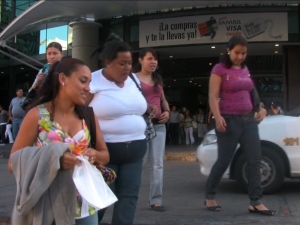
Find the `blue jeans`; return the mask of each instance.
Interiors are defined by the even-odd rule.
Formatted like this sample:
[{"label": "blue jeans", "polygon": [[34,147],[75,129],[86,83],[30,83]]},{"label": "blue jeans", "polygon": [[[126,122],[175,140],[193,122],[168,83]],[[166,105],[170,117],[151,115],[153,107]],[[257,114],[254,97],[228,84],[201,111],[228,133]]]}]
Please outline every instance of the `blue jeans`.
[{"label": "blue jeans", "polygon": [[[97,212],[95,213],[94,214],[87,217],[82,218],[80,219],[76,219],[75,221],[75,225],[98,225],[98,219]],[[52,225],[56,225],[56,223],[56,222],[53,222]],[[57,224],[59,224],[59,222],[57,222]]]},{"label": "blue jeans", "polygon": [[[111,190],[114,192],[118,199],[118,201],[114,205],[112,220],[112,225],[129,225],[133,224],[134,217],[136,208],[141,181],[142,166],[143,158],[146,152],[147,148],[147,144],[145,139],[136,141],[117,143],[106,143],[110,156],[110,161],[107,166],[115,171],[117,175],[115,182],[110,185]],[[100,222],[103,217],[105,210],[104,208],[98,212],[98,215]]]},{"label": "blue jeans", "polygon": [[227,123],[226,132],[220,132],[216,131],[218,143],[218,158],[213,167],[206,183],[206,199],[214,199],[218,185],[224,173],[228,167],[233,157],[238,143],[240,143],[242,151],[246,153],[247,165],[248,193],[250,200],[250,205],[256,205],[261,204],[262,194],[260,167],[262,157],[261,154],[261,147],[258,129],[258,123],[254,119],[252,115],[246,116],[222,115],[226,122]]},{"label": "blue jeans", "polygon": [[13,118],[12,121],[13,137],[15,141],[20,127],[23,120],[23,118]]},{"label": "blue jeans", "polygon": [[148,148],[144,158],[143,167],[145,168],[148,162],[150,165],[150,187],[149,204],[151,205],[157,203],[162,204],[162,200],[163,178],[163,165],[165,152],[165,148],[166,130],[165,124],[155,124],[154,127],[157,136],[148,143]]},{"label": "blue jeans", "polygon": [[87,217],[82,218],[80,219],[76,219],[75,221],[75,225],[98,225],[98,217],[97,212],[95,213],[94,214]]}]

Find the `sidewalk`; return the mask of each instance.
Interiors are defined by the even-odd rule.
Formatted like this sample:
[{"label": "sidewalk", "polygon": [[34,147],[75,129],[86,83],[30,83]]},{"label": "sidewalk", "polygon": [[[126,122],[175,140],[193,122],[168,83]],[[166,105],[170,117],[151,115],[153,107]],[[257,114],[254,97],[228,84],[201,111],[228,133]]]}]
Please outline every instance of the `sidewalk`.
[{"label": "sidewalk", "polygon": [[[165,152],[165,160],[180,161],[196,161],[196,150],[198,146],[196,145],[166,145]],[[12,144],[7,144],[4,146],[0,146],[0,158],[8,158],[10,153],[10,150],[12,146]]]}]

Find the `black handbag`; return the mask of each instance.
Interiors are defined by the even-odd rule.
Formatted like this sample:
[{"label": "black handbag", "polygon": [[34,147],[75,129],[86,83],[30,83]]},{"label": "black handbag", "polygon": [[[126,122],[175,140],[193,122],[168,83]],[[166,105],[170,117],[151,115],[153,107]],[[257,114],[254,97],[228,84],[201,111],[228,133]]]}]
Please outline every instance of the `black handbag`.
[{"label": "black handbag", "polygon": [[[152,119],[146,112],[143,116],[144,119],[146,123],[146,129],[144,134],[145,134],[147,141],[151,141],[155,136],[156,138],[156,133],[151,119]],[[145,98],[145,95],[143,93],[141,88],[138,84],[136,80],[131,73],[130,75],[129,75],[132,80],[133,80],[136,85],[138,89],[142,94]]]},{"label": "black handbag", "polygon": [[33,89],[29,92],[28,92],[23,101],[20,102],[20,105],[23,110],[26,110],[29,105],[34,101],[37,95],[37,90],[35,89]]},{"label": "black handbag", "polygon": [[[94,112],[92,107],[85,106],[81,106],[79,107],[78,108],[78,113],[80,117],[84,119],[87,126],[89,130],[91,139],[90,142],[90,147],[95,148],[96,146],[96,126],[95,121]],[[101,172],[105,182],[109,185],[114,182],[117,177],[117,176],[114,170],[108,167],[97,164],[95,164],[95,165],[100,172]]]}]

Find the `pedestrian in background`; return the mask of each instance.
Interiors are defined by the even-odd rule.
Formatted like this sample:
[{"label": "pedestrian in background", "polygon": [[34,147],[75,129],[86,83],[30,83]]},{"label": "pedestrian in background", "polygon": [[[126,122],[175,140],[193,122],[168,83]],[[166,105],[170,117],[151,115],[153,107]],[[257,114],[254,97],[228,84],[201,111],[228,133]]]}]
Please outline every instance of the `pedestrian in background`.
[{"label": "pedestrian in background", "polygon": [[190,112],[191,111],[187,110],[185,112],[184,122],[184,126],[186,137],[186,145],[190,145],[189,144],[193,145],[195,140],[194,141],[193,132],[193,128],[192,123],[193,119],[191,115],[190,116]]},{"label": "pedestrian in background", "polygon": [[52,42],[48,44],[46,48],[46,56],[47,62],[44,66],[38,73],[34,82],[32,86],[30,87],[29,92],[37,88],[41,85],[41,83],[45,78],[45,76],[47,76],[50,66],[56,62],[61,60],[63,57],[63,53],[61,44],[57,42]]},{"label": "pedestrian in background", "polygon": [[179,107],[178,111],[179,115],[179,144],[185,144],[185,132],[183,123],[184,115],[182,112],[182,111]]},{"label": "pedestrian in background", "polygon": [[[145,137],[146,124],[142,115],[147,111],[147,102],[145,98],[137,87],[134,81],[129,76],[132,69],[132,56],[130,47],[127,43],[119,41],[111,41],[99,47],[100,56],[105,67],[92,73],[92,80],[90,84],[90,94],[86,103],[93,107],[95,113],[101,128],[110,156],[110,161],[107,166],[114,170],[117,175],[115,182],[110,185],[110,187],[119,200],[114,204],[112,219],[112,225],[129,225],[133,223],[140,186],[141,182],[142,166],[143,159],[147,149],[147,143]],[[99,223],[105,214],[105,209],[98,211]],[[146,113],[150,114],[156,114],[149,109]],[[138,82],[138,78],[133,74],[134,78]]]},{"label": "pedestrian in background", "polygon": [[21,88],[17,88],[16,91],[16,95],[18,96],[12,99],[9,108],[9,119],[12,120],[13,137],[15,141],[16,138],[22,122],[26,112],[21,108],[20,104],[25,98],[23,95],[23,89]]},{"label": "pedestrian in background", "polygon": [[260,140],[258,130],[258,122],[262,120],[266,115],[266,110],[261,108],[256,109],[251,100],[251,95],[254,85],[248,70],[244,63],[247,53],[247,42],[245,38],[241,36],[234,36],[229,40],[227,51],[221,62],[215,65],[212,70],[209,83],[209,100],[210,108],[215,118],[218,149],[218,157],[207,180],[206,186],[205,199],[204,203],[209,210],[214,211],[220,211],[222,207],[217,204],[215,198],[216,192],[220,181],[225,171],[228,167],[235,152],[237,145],[240,144],[242,149],[246,155],[247,161],[247,166],[248,194],[250,201],[248,208],[249,213],[259,213],[265,215],[275,215],[275,211],[267,209],[262,202],[262,193],[260,167],[262,157]]},{"label": "pedestrian in background", "polygon": [[9,143],[14,143],[14,141],[12,133],[12,122],[10,118],[9,117],[6,125],[5,136],[7,139],[8,137]]},{"label": "pedestrian in background", "polygon": [[169,127],[170,136],[171,140],[170,143],[174,145],[177,145],[179,140],[179,130],[180,116],[178,111],[177,110],[176,106],[173,106],[171,111],[170,114],[168,123]]},{"label": "pedestrian in background", "polygon": [[1,141],[0,145],[5,145],[6,141],[5,130],[6,132],[6,125],[8,121],[8,113],[7,111],[3,109],[2,105],[0,105],[0,133]]},{"label": "pedestrian in background", "polygon": [[165,123],[168,121],[170,113],[169,105],[164,95],[162,79],[160,75],[156,72],[155,72],[158,66],[158,54],[153,48],[140,50],[139,57],[139,62],[134,71],[139,79],[142,91],[147,100],[148,103],[157,107],[157,111],[152,120],[156,134],[156,135],[147,145],[147,151],[144,158],[143,165],[144,169],[148,163],[150,168],[150,185],[149,204],[152,210],[163,212],[167,209],[162,204],[163,175],[164,166],[163,166],[165,150],[166,130]]},{"label": "pedestrian in background", "polygon": [[284,111],[281,107],[278,102],[272,102],[270,107],[269,114],[270,115],[284,115]]}]

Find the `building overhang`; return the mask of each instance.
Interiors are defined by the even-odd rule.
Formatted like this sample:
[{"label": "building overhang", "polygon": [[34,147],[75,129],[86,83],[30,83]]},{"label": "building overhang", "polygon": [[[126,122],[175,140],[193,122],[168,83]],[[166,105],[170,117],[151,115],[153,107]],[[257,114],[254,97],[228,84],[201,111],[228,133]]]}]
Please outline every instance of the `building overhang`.
[{"label": "building overhang", "polygon": [[[67,23],[79,20],[97,20],[107,18],[117,18],[122,16],[141,15],[144,13],[151,13],[169,11],[187,8],[198,8],[236,5],[236,6],[261,4],[264,5],[273,5],[275,1],[270,1],[266,0],[262,1],[253,0],[243,1],[239,0],[227,1],[218,1],[214,0],[206,1],[197,0],[191,1],[166,1],[162,0],[150,1],[95,1],[67,1],[45,0],[41,0],[30,7],[10,23],[0,34],[0,45],[5,46],[5,41],[26,30],[35,29],[36,30],[38,26],[46,23]],[[300,0],[294,1],[296,0],[284,1],[278,0],[275,4],[296,4],[300,3]]]}]

